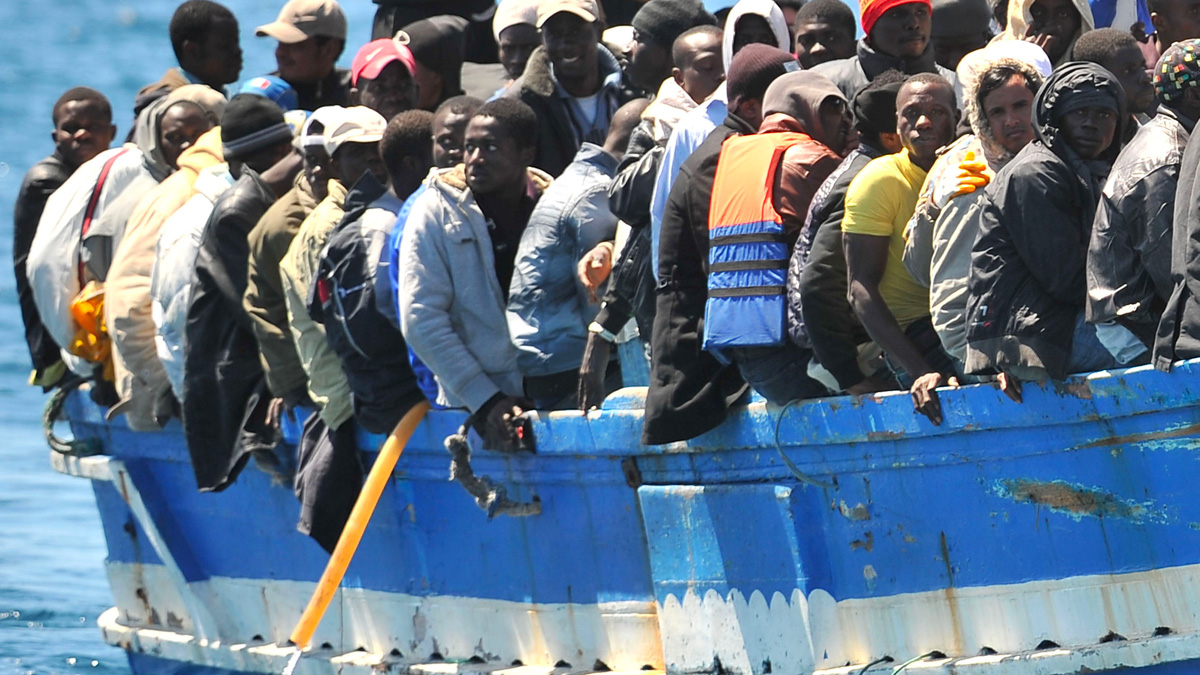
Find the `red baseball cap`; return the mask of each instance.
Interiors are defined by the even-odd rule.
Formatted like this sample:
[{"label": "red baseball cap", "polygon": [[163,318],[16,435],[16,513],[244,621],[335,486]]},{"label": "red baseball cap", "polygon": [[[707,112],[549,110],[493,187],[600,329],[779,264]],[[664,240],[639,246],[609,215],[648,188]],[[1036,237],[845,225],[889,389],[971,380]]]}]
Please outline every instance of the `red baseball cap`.
[{"label": "red baseball cap", "polygon": [[371,80],[375,79],[386,66],[393,62],[398,61],[403,64],[411,75],[415,75],[416,62],[413,55],[408,47],[391,38],[381,38],[368,43],[359,50],[353,59],[351,68],[352,84],[356,87],[360,78]]}]

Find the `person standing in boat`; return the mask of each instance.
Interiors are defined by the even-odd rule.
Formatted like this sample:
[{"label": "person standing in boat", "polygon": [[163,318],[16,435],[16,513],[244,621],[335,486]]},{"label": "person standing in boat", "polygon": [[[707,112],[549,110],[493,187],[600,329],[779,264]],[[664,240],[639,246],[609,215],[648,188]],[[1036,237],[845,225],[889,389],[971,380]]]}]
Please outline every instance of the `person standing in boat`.
[{"label": "person standing in boat", "polygon": [[335,66],[344,49],[347,36],[347,21],[342,8],[336,0],[289,0],[281,10],[276,21],[258,27],[255,34],[259,37],[271,37],[278,41],[275,53],[278,69],[274,73],[293,87],[297,95],[299,109],[313,111],[322,106],[348,104],[350,100],[351,72]]},{"label": "person standing in boat", "polygon": [[1174,287],[1171,275],[1172,244],[1179,180],[1184,154],[1200,112],[1200,40],[1189,40],[1170,46],[1154,70],[1154,88],[1159,106],[1155,117],[1142,127],[1118,156],[1104,188],[1089,242],[1087,265],[1087,319],[1096,326],[1097,337],[1121,363],[1142,362]]},{"label": "person standing in boat", "polygon": [[501,98],[482,105],[471,119],[466,130],[464,164],[434,173],[405,223],[399,265],[399,314],[403,331],[416,355],[432,370],[440,385],[439,403],[471,410],[474,427],[489,449],[513,450],[532,440],[521,436],[521,416],[532,404],[524,398],[516,348],[507,335],[505,312],[519,241],[538,200],[553,180],[543,171],[531,167],[537,150],[539,120],[529,106],[511,98]]},{"label": "person standing in boat", "polygon": [[1093,63],[1071,62],[1054,72],[1039,91],[1034,104],[1035,139],[1001,170],[985,191],[979,235],[974,245],[968,286],[967,323],[967,355],[965,369],[968,374],[1008,373],[1021,380],[1062,379],[1068,374],[1114,367],[1118,363],[1097,338],[1095,327],[1085,321],[1087,246],[1103,183],[1119,151],[1122,126],[1128,118],[1123,87],[1113,74]]},{"label": "person standing in boat", "polygon": [[735,363],[747,383],[773,404],[822,396],[829,390],[807,374],[813,351],[790,342],[786,330],[786,268],[813,198],[822,183],[840,164],[852,139],[851,115],[845,98],[829,79],[815,72],[803,71],[782,75],[767,88],[762,105],[763,120],[757,133],[728,139],[722,147],[713,188],[708,225],[710,259],[704,329],[705,349],[716,350]]},{"label": "person standing in boat", "polygon": [[722,145],[729,137],[756,133],[762,121],[762,101],[767,88],[775,79],[799,67],[791,53],[764,44],[748,44],[737,53],[727,74],[728,115],[681,167],[663,211],[659,255],[654,264],[660,272],[651,342],[651,372],[643,430],[643,443],[660,444],[692,438],[719,425],[725,419],[728,408],[744,394],[747,386],[734,364],[723,364],[702,348],[708,271],[708,228],[712,189]]},{"label": "person standing in boat", "polygon": [[206,85],[225,95],[225,87],[237,81],[243,65],[243,54],[239,41],[239,25],[233,13],[223,5],[207,0],[188,0],[177,8],[169,24],[169,35],[173,51],[179,65],[168,69],[158,81],[146,85],[136,94],[134,106],[135,117],[149,104],[180,87],[190,84]]},{"label": "person standing in boat", "polygon": [[52,108],[54,152],[34,165],[25,175],[15,205],[13,219],[13,258],[17,293],[25,329],[25,336],[33,366],[29,384],[49,388],[54,386],[66,372],[59,346],[43,324],[34,300],[26,269],[27,257],[49,196],[65,183],[76,168],[110,147],[118,128],[112,124],[112,110],[108,99],[99,91],[85,87],[75,87],[62,94]]}]

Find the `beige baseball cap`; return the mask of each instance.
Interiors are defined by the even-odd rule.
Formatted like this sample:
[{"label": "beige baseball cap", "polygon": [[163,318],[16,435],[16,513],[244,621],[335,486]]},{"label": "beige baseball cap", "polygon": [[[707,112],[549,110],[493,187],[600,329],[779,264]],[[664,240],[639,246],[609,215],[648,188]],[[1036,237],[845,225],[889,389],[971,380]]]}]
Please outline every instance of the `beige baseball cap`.
[{"label": "beige baseball cap", "polygon": [[541,28],[548,18],[560,12],[567,12],[575,15],[590,23],[596,21],[604,15],[594,0],[543,0],[538,4],[537,13],[537,27]]},{"label": "beige baseball cap", "polygon": [[326,151],[331,157],[344,144],[349,142],[362,143],[377,142],[381,140],[388,122],[377,112],[365,106],[356,106],[343,109],[339,114],[332,115],[333,119],[327,120],[323,135]]},{"label": "beige baseball cap", "polygon": [[258,27],[255,34],[259,37],[269,36],[285,44],[298,43],[313,37],[328,37],[345,40],[347,36],[347,20],[341,7],[336,0],[289,0],[282,8],[276,21]]}]

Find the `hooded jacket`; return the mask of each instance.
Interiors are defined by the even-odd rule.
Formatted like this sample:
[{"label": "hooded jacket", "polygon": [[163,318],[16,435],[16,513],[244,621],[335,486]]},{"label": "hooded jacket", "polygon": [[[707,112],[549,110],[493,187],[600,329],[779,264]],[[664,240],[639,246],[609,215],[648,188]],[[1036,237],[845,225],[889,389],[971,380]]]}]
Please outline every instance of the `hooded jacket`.
[{"label": "hooded jacket", "polygon": [[[433,371],[440,385],[439,404],[477,411],[498,392],[517,397],[523,394],[523,380],[517,364],[518,351],[504,330],[506,324],[504,296],[496,275],[494,255],[487,221],[467,185],[463,165],[438,172],[430,179],[428,188],[415,204],[405,225],[400,254],[399,314],[403,332],[416,355]],[[553,180],[544,172],[530,167],[527,177],[540,192],[545,190]]]},{"label": "hooded jacket", "polygon": [[201,108],[214,126],[218,124],[226,102],[223,95],[204,85],[186,85],[151,103],[138,117],[134,131],[134,142],[142,156],[143,170],[122,192],[120,196],[93,223],[83,241],[89,270],[99,281],[105,281],[115,253],[125,232],[130,217],[145,196],[175,170],[167,161],[160,144],[162,120],[170,108],[181,102],[193,103]]},{"label": "hooded jacket", "polygon": [[1169,371],[1174,361],[1200,357],[1200,190],[1197,185],[1200,180],[1200,142],[1194,134],[1188,142],[1181,161],[1174,206],[1174,222],[1171,246],[1171,270],[1174,287],[1160,321],[1154,346],[1153,363],[1158,370]]},{"label": "hooded jacket", "polygon": [[217,200],[202,237],[195,268],[193,295],[187,313],[187,348],[184,372],[183,427],[198,486],[202,491],[219,491],[233,483],[249,455],[261,441],[267,420],[247,413],[264,401],[265,385],[256,342],[250,320],[241,307],[246,283],[249,232],[276,199],[270,187],[251,169],[245,166],[237,182]]},{"label": "hooded jacket", "polygon": [[1182,158],[1195,123],[1163,105],[1152,121],[1141,127],[1117,158],[1103,191],[1089,244],[1087,266],[1087,321],[1094,323],[1117,321],[1149,343],[1174,287],[1171,275],[1171,248],[1177,186]]},{"label": "hooded jacket", "polygon": [[[607,132],[607,122],[599,132],[581,133],[578,128],[587,122],[576,120],[572,110],[574,102],[558,83],[553,74],[552,65],[545,47],[539,46],[530,56],[523,74],[508,90],[505,95],[517,98],[531,107],[538,118],[536,154],[533,165],[553,177],[560,175],[570,163],[583,142],[603,143]],[[597,111],[597,122],[611,117],[620,106],[632,99],[621,87],[621,68],[616,58],[602,43],[597,48],[601,82],[597,104],[603,108]]]},{"label": "hooded jacket", "polygon": [[811,70],[826,76],[839,88],[848,100],[853,100],[856,93],[885,71],[893,69],[909,75],[920,73],[935,73],[946,79],[958,91],[956,74],[936,63],[931,39],[928,44],[925,51],[917,60],[907,61],[877,51],[869,45],[865,37],[857,41],[856,56],[820,64]]},{"label": "hooded jacket", "polygon": [[[1120,84],[1110,72],[1094,64],[1073,62],[1062,66],[1044,84],[1034,100],[1035,139],[1004,167],[984,192],[979,235],[973,247],[969,283],[966,373],[996,372],[1015,366],[1044,369],[1052,378],[1061,379],[1067,374],[1075,323],[1084,306],[1087,292],[1085,273],[1086,251],[1103,179],[1119,149],[1123,121],[1127,119],[1125,98]],[[1061,114],[1080,104],[1106,104],[1116,109],[1118,125],[1112,144],[1098,161],[1084,161],[1071,149],[1057,125]]]},{"label": "hooded jacket", "polygon": [[602,241],[610,241],[616,236],[617,220],[609,208],[608,189],[617,163],[615,158],[598,146],[585,142],[572,163],[539,200],[521,237],[506,309],[508,331],[518,350],[518,366],[523,376],[547,376],[580,369],[587,337],[587,326],[595,315],[597,307],[589,302],[589,294],[578,280],[575,269],[582,256]]},{"label": "hooded jacket", "polygon": [[170,410],[168,395],[169,382],[162,364],[157,355],[150,289],[156,248],[163,225],[195,193],[194,185],[201,171],[224,162],[219,127],[215,127],[203,135],[178,158],[178,170],[149,192],[130,217],[123,236],[115,252],[106,283],[105,319],[112,339],[116,389],[120,400],[109,415],[126,413],[128,423],[133,430],[153,430],[161,427]]},{"label": "hooded jacket", "polygon": [[732,62],[734,42],[737,24],[744,17],[748,15],[758,16],[766,20],[776,39],[776,46],[791,53],[792,49],[790,34],[786,19],[780,7],[772,0],[741,0],[732,7],[725,20],[723,33],[722,48],[723,61],[727,72]]},{"label": "hooded jacket", "polygon": [[336,354],[328,344],[324,327],[309,316],[307,305],[311,287],[316,277],[319,262],[330,233],[342,219],[347,191],[338,180],[329,180],[327,196],[314,209],[303,222],[280,265],[281,278],[288,315],[288,320],[298,355],[307,375],[310,399],[316,404],[325,423],[332,430],[338,430],[353,414],[351,390]]},{"label": "hooded jacket", "polygon": [[337,355],[352,393],[355,420],[370,433],[388,434],[413,405],[425,400],[408,360],[408,350],[403,336],[377,308],[375,300],[376,271],[382,250],[403,203],[371,174],[367,172],[346,196],[343,221],[331,232],[318,268],[315,289],[310,290],[308,308],[309,317],[325,326],[327,342]]},{"label": "hooded jacket", "polygon": [[690,439],[719,425],[727,415],[728,407],[745,392],[746,386],[735,365],[721,363],[711,354],[701,348],[704,328],[704,310],[707,299],[708,252],[708,224],[712,189],[722,143],[731,136],[756,133],[757,129],[730,113],[680,168],[664,210],[658,260],[659,280],[651,344],[651,377],[645,405],[642,443],[653,445]]},{"label": "hooded jacket", "polygon": [[[1015,0],[1008,3],[1007,22],[1006,30],[997,36],[993,41],[1016,40],[1024,40],[1033,20],[1031,10],[1032,6],[1036,0]],[[1062,57],[1053,65],[1055,69],[1071,59],[1074,44],[1082,34],[1094,30],[1096,26],[1089,0],[1072,0],[1074,6],[1081,18],[1081,24],[1079,32],[1069,40],[1069,44]]]},{"label": "hooded jacket", "polygon": [[280,269],[280,264],[303,221],[318,203],[304,172],[299,172],[292,189],[271,206],[249,235],[250,252],[246,288],[242,305],[250,317],[261,351],[262,363],[268,385],[274,396],[292,401],[307,398],[307,378],[299,358],[289,326]]},{"label": "hooded jacket", "polygon": [[[930,169],[913,216],[907,227],[904,265],[916,281],[930,289],[931,321],[945,350],[960,362],[966,359],[966,338],[967,281],[971,265],[971,253],[979,228],[979,203],[983,195],[983,190],[957,196],[959,167],[968,152],[985,162],[989,179],[1013,158],[995,137],[977,100],[978,76],[992,68],[1004,65],[1017,69],[1033,82],[1041,82],[1044,76],[1031,64],[1012,58],[987,59],[987,49],[980,51],[982,62],[970,67],[975,72],[963,78],[966,115],[973,133],[962,137],[948,147]],[[958,73],[965,72],[961,64]]]}]

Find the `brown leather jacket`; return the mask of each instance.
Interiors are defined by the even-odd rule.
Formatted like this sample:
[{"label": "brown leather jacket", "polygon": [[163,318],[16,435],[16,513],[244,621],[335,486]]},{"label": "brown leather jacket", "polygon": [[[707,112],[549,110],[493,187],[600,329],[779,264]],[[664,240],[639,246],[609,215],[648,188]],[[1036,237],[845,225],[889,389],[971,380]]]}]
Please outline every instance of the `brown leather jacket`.
[{"label": "brown leather jacket", "polygon": [[[780,169],[776,174],[776,183],[773,188],[773,206],[782,218],[790,246],[794,246],[805,220],[812,199],[824,181],[840,164],[843,158],[819,141],[811,139],[788,148],[783,157]],[[766,117],[760,127],[759,134],[782,132],[792,132],[805,133],[801,123],[792,116],[782,113],[774,113]]]}]

